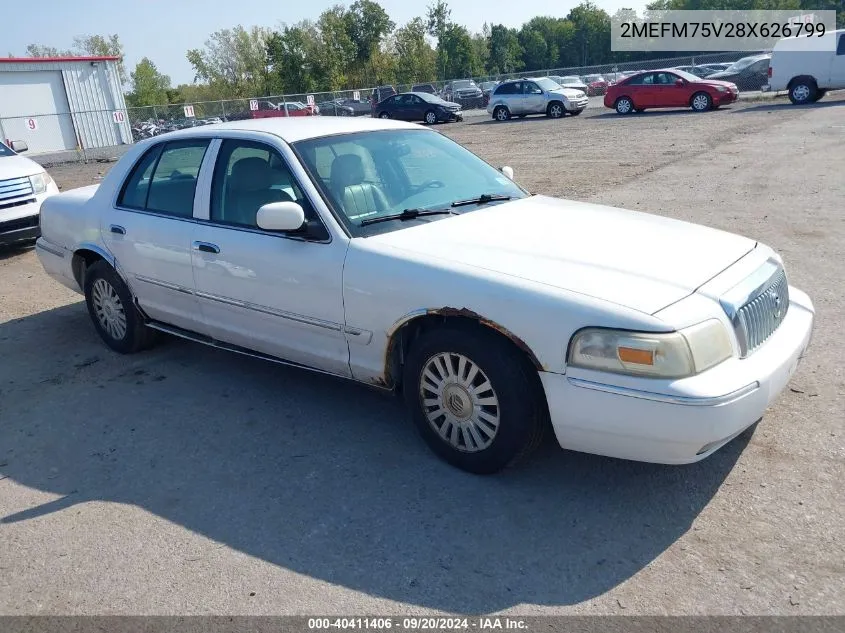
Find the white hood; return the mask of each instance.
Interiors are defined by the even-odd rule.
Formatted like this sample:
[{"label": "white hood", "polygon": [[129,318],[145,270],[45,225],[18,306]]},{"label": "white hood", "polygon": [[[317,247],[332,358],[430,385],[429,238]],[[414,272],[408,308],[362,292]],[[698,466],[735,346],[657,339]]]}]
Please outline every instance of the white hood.
[{"label": "white hood", "polygon": [[0,156],[0,180],[34,175],[43,172],[44,168],[34,161],[23,156],[17,155]]},{"label": "white hood", "polygon": [[556,89],[552,92],[559,94],[563,94],[566,98],[571,99],[577,98],[584,95],[584,91],[579,89],[571,88],[567,87],[563,87],[560,89]]},{"label": "white hood", "polygon": [[542,196],[531,197],[497,205],[366,238],[368,243],[421,253],[436,259],[452,261],[595,297],[651,314],[687,296],[752,250],[756,245],[755,241],[718,230],[650,214]]}]

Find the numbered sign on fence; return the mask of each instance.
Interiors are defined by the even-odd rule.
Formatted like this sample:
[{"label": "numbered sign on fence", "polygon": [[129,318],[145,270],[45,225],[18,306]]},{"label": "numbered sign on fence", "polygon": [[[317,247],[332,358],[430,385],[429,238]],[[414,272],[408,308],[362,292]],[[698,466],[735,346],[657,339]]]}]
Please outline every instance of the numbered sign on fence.
[{"label": "numbered sign on fence", "polygon": [[183,107],[184,113],[184,114],[186,118],[191,118],[195,117],[194,108],[195,107],[191,105],[187,105]]},{"label": "numbered sign on fence", "polygon": [[314,106],[315,104],[315,99],[314,95],[307,95],[307,104],[310,106]]},{"label": "numbered sign on fence", "polygon": [[360,91],[354,91],[353,95],[353,99],[356,101],[360,101]]},{"label": "numbered sign on fence", "polygon": [[259,108],[259,104],[257,99],[253,99],[249,101],[249,109],[252,111],[257,111]]},{"label": "numbered sign on fence", "polygon": [[122,111],[113,111],[112,116],[113,114],[113,119],[114,123],[119,124],[124,123],[125,121],[125,113]]},{"label": "numbered sign on fence", "polygon": [[28,130],[33,131],[38,131],[38,122],[36,118],[27,118],[25,121],[25,125]]}]

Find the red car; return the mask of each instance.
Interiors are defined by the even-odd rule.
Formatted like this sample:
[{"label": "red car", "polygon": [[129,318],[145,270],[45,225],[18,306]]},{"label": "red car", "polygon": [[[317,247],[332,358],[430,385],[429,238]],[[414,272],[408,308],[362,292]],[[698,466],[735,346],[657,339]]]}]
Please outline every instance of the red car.
[{"label": "red car", "polygon": [[695,111],[706,111],[736,101],[739,90],[735,84],[727,82],[700,78],[692,74],[674,69],[642,72],[621,80],[617,83],[610,86],[604,97],[604,107],[613,108],[620,114],[629,114],[634,111],[640,112],[648,108],[690,107]]},{"label": "red car", "polygon": [[582,80],[587,86],[587,96],[599,96],[605,94],[610,84],[601,74],[586,75]]}]

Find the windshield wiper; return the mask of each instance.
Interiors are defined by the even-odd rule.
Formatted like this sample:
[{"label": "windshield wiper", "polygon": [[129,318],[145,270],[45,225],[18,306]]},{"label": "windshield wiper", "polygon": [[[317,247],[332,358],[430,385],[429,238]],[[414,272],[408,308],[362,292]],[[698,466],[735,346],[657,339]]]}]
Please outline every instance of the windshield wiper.
[{"label": "windshield wiper", "polygon": [[499,201],[510,200],[513,196],[498,194],[482,194],[481,196],[469,199],[456,201],[451,204],[452,207],[466,206],[473,204],[486,204],[493,201]]},{"label": "windshield wiper", "polygon": [[456,215],[458,214],[450,209],[426,209],[410,208],[404,210],[400,213],[376,217],[368,218],[361,221],[361,226],[364,226],[376,223],[395,220],[405,220],[412,219],[423,216],[447,214]]}]

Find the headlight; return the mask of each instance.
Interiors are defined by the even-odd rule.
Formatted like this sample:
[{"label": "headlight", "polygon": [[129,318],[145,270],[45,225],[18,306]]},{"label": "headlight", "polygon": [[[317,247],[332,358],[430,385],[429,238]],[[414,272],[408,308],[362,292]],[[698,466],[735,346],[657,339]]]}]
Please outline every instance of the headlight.
[{"label": "headlight", "polygon": [[52,181],[52,179],[46,171],[41,173],[29,177],[29,178],[34,194],[44,193],[49,185]]},{"label": "headlight", "polygon": [[672,333],[653,333],[593,328],[588,328],[577,333],[570,346],[568,363],[576,367],[640,376],[671,378],[687,377],[701,372],[731,357],[733,352],[728,332],[721,322],[716,319],[712,319]]},{"label": "headlight", "polygon": [[576,98],[581,98],[585,96],[584,92],[582,92],[580,91],[576,93]]},{"label": "headlight", "polygon": [[726,87],[720,86],[716,86],[717,91],[722,92],[722,93],[727,92],[728,89]]}]

